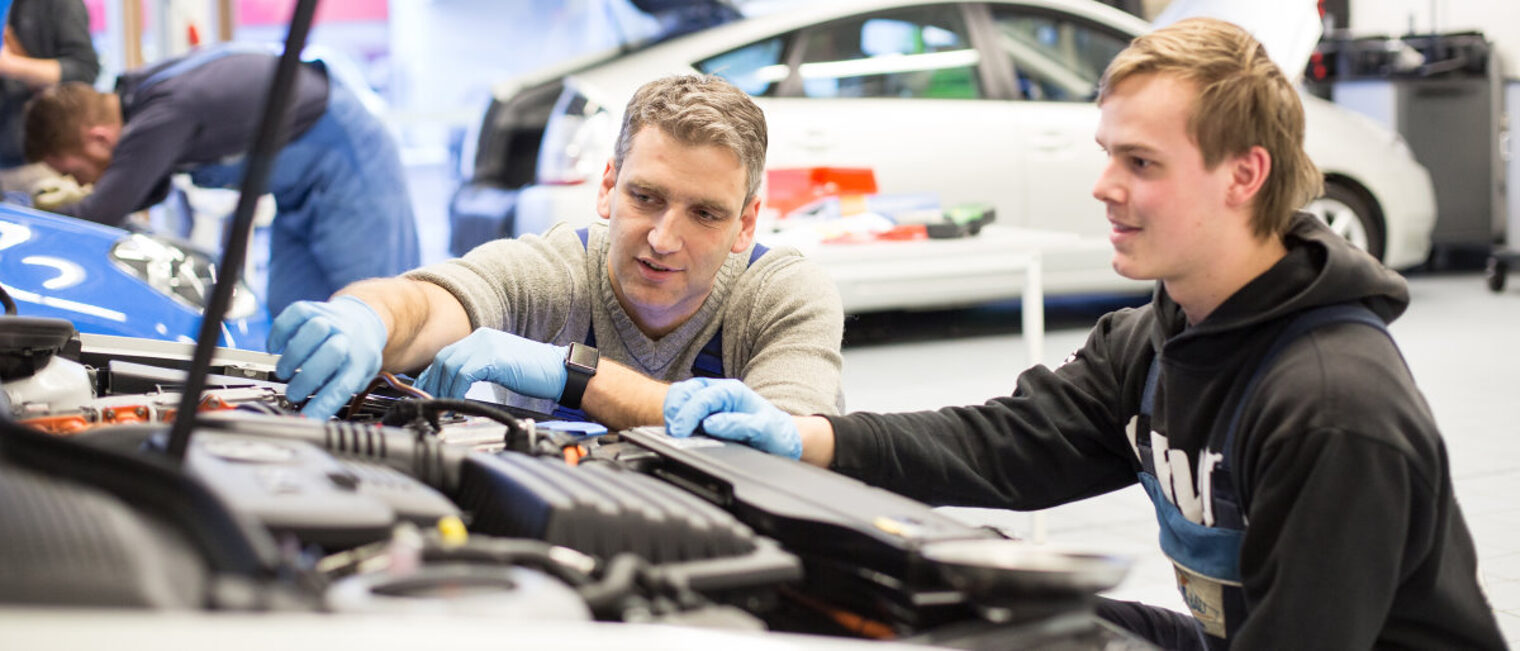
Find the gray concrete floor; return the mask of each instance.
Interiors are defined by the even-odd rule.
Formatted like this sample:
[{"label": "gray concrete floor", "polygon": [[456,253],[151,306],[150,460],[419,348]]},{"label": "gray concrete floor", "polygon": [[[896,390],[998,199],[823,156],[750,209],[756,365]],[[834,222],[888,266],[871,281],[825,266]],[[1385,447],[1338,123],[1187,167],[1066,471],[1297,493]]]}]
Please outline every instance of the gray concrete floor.
[{"label": "gray concrete floor", "polygon": [[[1476,273],[1411,276],[1412,305],[1391,328],[1445,436],[1458,498],[1478,546],[1481,578],[1509,644],[1520,644],[1520,499],[1520,402],[1510,381],[1520,375],[1520,288],[1493,295]],[[973,404],[1011,391],[1017,372],[1030,365],[1015,305],[948,312],[875,314],[853,319],[847,327],[844,382],[849,410],[896,411],[935,408],[952,404]],[[1046,511],[1049,543],[1105,549],[1134,556],[1136,562],[1126,581],[1108,595],[1186,610],[1175,589],[1169,562],[1159,553],[1153,510],[1138,486]],[[1043,363],[1052,366],[1082,344],[1094,319],[1112,305],[1051,307]],[[1003,526],[1028,536],[1031,520],[1027,515],[998,511],[954,509],[958,515]]]}]

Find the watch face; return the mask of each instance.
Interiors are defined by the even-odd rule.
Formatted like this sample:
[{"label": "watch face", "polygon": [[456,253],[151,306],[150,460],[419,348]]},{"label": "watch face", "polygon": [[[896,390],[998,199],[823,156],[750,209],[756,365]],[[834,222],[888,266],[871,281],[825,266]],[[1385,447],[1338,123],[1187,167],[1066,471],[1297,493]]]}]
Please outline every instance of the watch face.
[{"label": "watch face", "polygon": [[589,373],[594,373],[597,367],[599,359],[599,351],[593,347],[578,343],[572,343],[569,347],[569,352],[566,360],[566,364]]}]

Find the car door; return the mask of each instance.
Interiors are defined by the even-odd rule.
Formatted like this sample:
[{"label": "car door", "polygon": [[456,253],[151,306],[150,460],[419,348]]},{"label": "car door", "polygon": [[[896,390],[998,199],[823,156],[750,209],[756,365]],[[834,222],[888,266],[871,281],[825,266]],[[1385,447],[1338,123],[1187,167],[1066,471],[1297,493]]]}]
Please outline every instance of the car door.
[{"label": "car door", "polygon": [[1001,83],[981,65],[982,52],[973,46],[964,5],[941,3],[864,13],[812,26],[750,44],[696,63],[698,70],[722,75],[757,97],[770,125],[768,167],[868,167],[874,170],[880,193],[937,192],[944,206],[977,201],[997,204],[1000,216],[1015,209],[1003,200],[1019,194],[1012,186],[1020,185],[1018,127],[1006,120],[989,82]]},{"label": "car door", "polygon": [[1094,140],[1099,114],[1094,102],[1100,78],[1109,61],[1128,44],[1130,35],[1081,17],[1051,9],[1012,4],[989,4],[989,59],[1002,58],[1013,76],[1015,101],[1004,103],[1008,111],[999,120],[1017,126],[1022,131],[1012,140],[1023,144],[1016,167],[1024,171],[1027,193],[1020,197],[1021,225],[1101,236],[1108,231],[1102,204],[1091,197],[1091,188],[1107,159]]}]

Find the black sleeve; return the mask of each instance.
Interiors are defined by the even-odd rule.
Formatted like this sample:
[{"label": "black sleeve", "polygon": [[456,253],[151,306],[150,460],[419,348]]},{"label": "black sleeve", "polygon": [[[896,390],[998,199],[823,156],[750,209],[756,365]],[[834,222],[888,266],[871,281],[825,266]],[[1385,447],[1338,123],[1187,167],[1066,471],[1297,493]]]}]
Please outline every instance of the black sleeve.
[{"label": "black sleeve", "polygon": [[57,52],[56,57],[60,64],[61,82],[77,81],[93,84],[100,71],[99,58],[89,34],[89,16],[86,8],[81,0],[67,0],[56,3],[57,17]]},{"label": "black sleeve", "polygon": [[1250,615],[1234,639],[1235,648],[1317,648],[1330,649],[1373,648],[1401,581],[1406,541],[1414,531],[1430,526],[1430,521],[1414,522],[1410,505],[1428,501],[1431,494],[1397,449],[1346,432],[1316,431],[1268,452],[1257,471],[1272,474],[1271,491],[1262,490],[1250,505],[1250,524],[1242,546],[1241,567]]},{"label": "black sleeve", "polygon": [[58,212],[99,223],[118,226],[128,213],[147,207],[162,188],[162,184],[172,173],[181,155],[188,149],[197,129],[196,123],[174,108],[170,98],[164,97],[139,110],[123,129],[111,162],[89,196],[82,201]]},{"label": "black sleeve", "polygon": [[[1445,592],[1417,575],[1421,567],[1446,566],[1443,570],[1471,585],[1476,571],[1466,572],[1450,557],[1442,557],[1441,492],[1444,454],[1430,414],[1392,345],[1382,336],[1355,325],[1331,326],[1306,336],[1301,344],[1289,349],[1261,384],[1259,412],[1248,408],[1242,419],[1258,426],[1240,430],[1234,460],[1247,487],[1248,525],[1240,553],[1242,581],[1250,614],[1232,641],[1235,649],[1347,649],[1406,644],[1388,636],[1400,600],[1415,599],[1428,618],[1447,620],[1425,627],[1428,634],[1445,627],[1466,628],[1459,623],[1472,609],[1454,608],[1463,591]],[[1447,648],[1473,648],[1447,640]],[[1433,637],[1413,647],[1431,646]]]},{"label": "black sleeve", "polygon": [[952,407],[930,412],[890,414],[855,413],[829,419],[835,430],[835,470],[931,504],[1038,509],[1112,491],[1136,482],[1136,461],[1124,431],[1128,401],[1120,398],[1133,387],[1120,380],[1127,375],[1109,354],[1105,316],[1082,349],[1055,371],[1037,365],[1019,376],[1014,394],[978,406]]}]

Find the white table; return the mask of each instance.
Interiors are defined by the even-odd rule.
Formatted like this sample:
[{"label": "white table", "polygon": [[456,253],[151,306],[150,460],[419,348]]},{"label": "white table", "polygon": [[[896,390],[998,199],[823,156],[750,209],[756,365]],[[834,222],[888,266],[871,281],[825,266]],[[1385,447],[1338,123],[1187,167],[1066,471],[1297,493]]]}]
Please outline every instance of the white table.
[{"label": "white table", "polygon": [[[980,234],[961,238],[838,244],[802,244],[797,247],[831,274],[839,289],[847,313],[904,307],[919,308],[1021,298],[1022,332],[1027,348],[1028,367],[1044,362],[1044,308],[1045,282],[1044,261],[1047,253],[1081,259],[1086,265],[1094,254],[1111,255],[1108,242],[1065,233],[993,226],[985,227]],[[1044,511],[1030,512],[1030,541],[1045,543],[1048,529]]]}]

